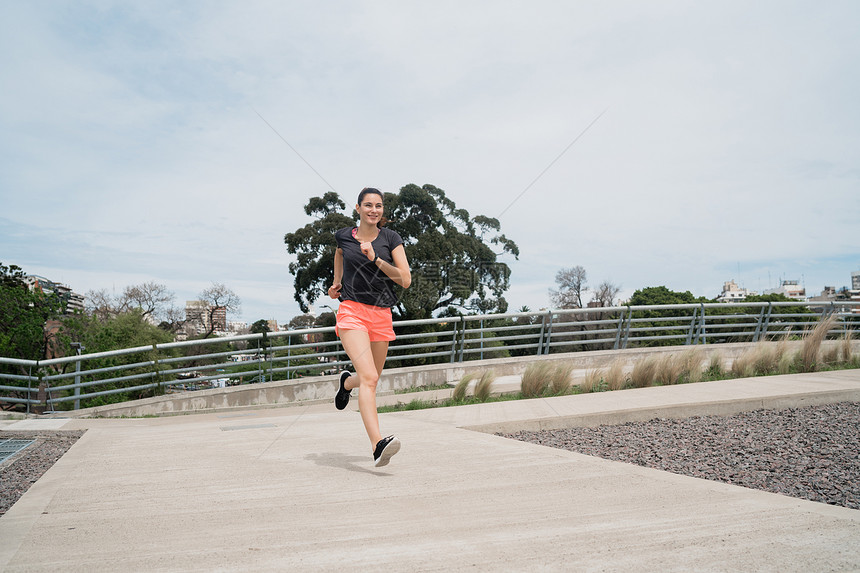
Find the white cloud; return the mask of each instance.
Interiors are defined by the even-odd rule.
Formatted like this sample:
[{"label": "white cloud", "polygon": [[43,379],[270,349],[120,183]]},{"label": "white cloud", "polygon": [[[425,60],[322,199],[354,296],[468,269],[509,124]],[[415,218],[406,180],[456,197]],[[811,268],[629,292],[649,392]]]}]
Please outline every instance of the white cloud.
[{"label": "white cloud", "polygon": [[659,284],[709,297],[738,272],[752,282],[805,277],[810,288],[846,283],[860,263],[857,241],[860,117],[857,69],[860,42],[853,28],[860,10],[855,2],[726,2],[707,5],[682,3],[488,2],[462,3],[340,2],[323,11],[315,3],[258,1],[245,3],[84,2],[61,6],[46,1],[7,6],[0,28],[0,47],[7,56],[0,72],[0,106],[0,259],[39,274],[59,273],[79,291],[156,279],[189,298],[214,280],[233,286],[244,300],[244,317],[286,320],[296,312],[282,235],[306,223],[302,205],[329,188],[257,115],[258,111],[349,203],[365,184],[393,191],[408,183],[433,183],[473,214],[499,215],[601,111],[609,111],[501,217],[504,232],[521,246],[508,297],[512,307],[542,308],[558,267],[583,264],[595,285],[607,277],[628,290]]}]

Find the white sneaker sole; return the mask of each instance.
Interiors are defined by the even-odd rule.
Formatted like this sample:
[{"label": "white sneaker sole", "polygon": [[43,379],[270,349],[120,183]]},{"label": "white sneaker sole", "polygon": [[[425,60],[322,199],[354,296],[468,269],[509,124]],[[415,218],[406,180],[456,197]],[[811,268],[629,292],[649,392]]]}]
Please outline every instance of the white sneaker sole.
[{"label": "white sneaker sole", "polygon": [[402,443],[395,437],[383,450],[378,460],[374,462],[374,467],[381,467],[388,464],[392,456],[399,452]]}]

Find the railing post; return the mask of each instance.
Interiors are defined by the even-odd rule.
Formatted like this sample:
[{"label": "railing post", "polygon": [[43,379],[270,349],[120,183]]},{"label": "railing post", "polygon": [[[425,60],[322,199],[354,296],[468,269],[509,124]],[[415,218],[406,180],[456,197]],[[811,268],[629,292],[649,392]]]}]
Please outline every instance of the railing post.
[{"label": "railing post", "polygon": [[543,354],[547,356],[550,352],[550,345],[552,333],[553,323],[553,314],[551,310],[548,313],[549,322],[546,333],[546,341],[545,341]]},{"label": "railing post", "polygon": [[291,363],[291,335],[286,336],[288,340],[287,361],[287,368],[286,374],[287,380],[289,380],[291,371],[289,370]]},{"label": "railing post", "polygon": [[752,342],[758,342],[760,339],[760,333],[762,329],[764,323],[765,315],[765,307],[762,307],[759,313],[756,324],[752,339]]},{"label": "railing post", "polygon": [[543,342],[544,334],[546,327],[546,313],[541,318],[541,327],[538,335],[537,355],[541,355],[543,352]]},{"label": "railing post", "polygon": [[[75,399],[73,407],[76,410],[80,409],[80,378],[81,362],[79,358],[76,363],[76,368],[75,370],[76,374],[74,380],[75,385],[74,392]],[[84,346],[80,343],[72,343],[71,345],[76,351],[76,355],[80,357]]]},{"label": "railing post", "polygon": [[[456,351],[457,341],[458,325],[459,321],[452,321],[453,330],[452,333],[450,363],[456,363],[457,352]],[[462,317],[460,317],[460,321],[462,321]]]},{"label": "railing post", "polygon": [[769,323],[771,316],[773,306],[772,302],[768,302],[767,312],[762,326],[761,337],[762,339],[766,339],[768,334]]},{"label": "railing post", "polygon": [[153,351],[153,362],[154,370],[153,375],[157,384],[156,390],[158,395],[162,395],[164,393],[164,389],[162,385],[163,379],[160,372],[160,365],[158,357],[158,348],[157,344],[153,343],[152,345]]},{"label": "railing post", "polygon": [[466,332],[467,330],[467,322],[464,317],[461,317],[461,330],[460,347],[458,361],[463,363],[465,355],[465,343],[467,336]]},{"label": "railing post", "polygon": [[628,305],[628,314],[627,321],[624,333],[622,340],[621,349],[626,349],[629,337],[629,333],[631,326],[633,318],[633,313],[632,309]]},{"label": "railing post", "polygon": [[27,397],[26,412],[29,416],[30,413],[32,396],[32,372],[33,368],[31,364],[28,371],[27,384]]},{"label": "railing post", "polygon": [[624,324],[626,307],[621,309],[617,325],[615,339],[613,347],[613,350],[618,350],[621,338],[622,329]]},{"label": "railing post", "polygon": [[[269,367],[270,381],[274,381],[274,351],[270,351],[268,354],[269,360]],[[264,335],[265,337],[265,332]]]},{"label": "railing post", "polygon": [[480,359],[483,360],[484,356],[484,319],[482,318],[480,322]]},{"label": "railing post", "polygon": [[265,352],[264,347],[265,335],[265,331],[263,334],[263,338],[258,339],[258,356],[257,360],[258,366],[258,376],[260,382],[265,382],[265,374],[264,370],[265,364]]},{"label": "railing post", "polygon": [[698,308],[694,308],[693,315],[688,329],[687,336],[685,341],[685,345],[690,345],[693,341],[693,332],[696,327],[697,323]]},{"label": "railing post", "polygon": [[261,339],[262,347],[261,376],[261,382],[266,382],[266,368],[267,360],[269,355],[268,350],[268,341],[267,332],[263,330]]}]

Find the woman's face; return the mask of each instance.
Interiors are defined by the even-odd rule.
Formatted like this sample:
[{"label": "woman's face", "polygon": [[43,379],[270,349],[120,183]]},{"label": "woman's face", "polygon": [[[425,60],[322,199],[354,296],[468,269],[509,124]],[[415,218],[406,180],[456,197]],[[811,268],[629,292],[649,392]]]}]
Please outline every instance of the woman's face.
[{"label": "woman's face", "polygon": [[362,199],[360,204],[356,205],[356,209],[362,221],[373,225],[377,224],[383,215],[384,210],[382,197],[374,193],[367,193]]}]

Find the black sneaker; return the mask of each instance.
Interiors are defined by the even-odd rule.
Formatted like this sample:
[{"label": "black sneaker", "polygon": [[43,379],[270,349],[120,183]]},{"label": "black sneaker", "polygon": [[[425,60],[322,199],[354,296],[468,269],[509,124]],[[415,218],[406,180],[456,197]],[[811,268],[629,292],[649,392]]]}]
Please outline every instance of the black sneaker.
[{"label": "black sneaker", "polygon": [[373,456],[374,460],[374,466],[379,467],[387,465],[389,462],[391,457],[398,452],[401,446],[399,439],[394,436],[389,436],[379,441],[376,445]]},{"label": "black sneaker", "polygon": [[343,371],[340,376],[339,389],[335,397],[335,405],[338,410],[343,410],[348,404],[350,399],[351,391],[344,388],[345,380],[350,377],[351,373],[348,371]]}]

